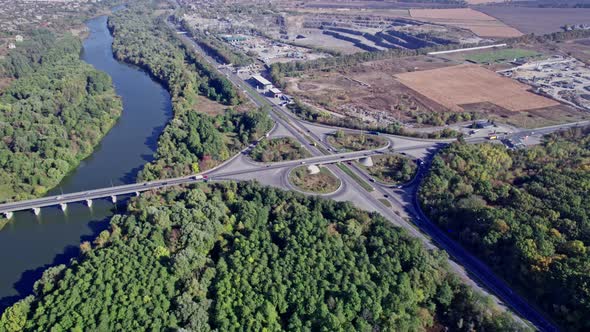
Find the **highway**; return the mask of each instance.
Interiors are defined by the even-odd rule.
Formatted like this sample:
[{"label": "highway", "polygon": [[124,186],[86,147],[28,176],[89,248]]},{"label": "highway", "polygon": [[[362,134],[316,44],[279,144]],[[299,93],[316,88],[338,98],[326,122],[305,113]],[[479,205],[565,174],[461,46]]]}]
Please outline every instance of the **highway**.
[{"label": "highway", "polygon": [[[319,165],[356,160],[382,153],[390,147],[388,145],[378,149],[327,155],[314,156],[309,158],[304,159],[267,164],[260,164],[251,168],[239,171],[225,172],[220,172],[220,168],[201,173],[208,177],[205,179],[198,179],[193,175],[169,179],[116,186],[60,195],[42,197],[42,198],[0,204],[0,213],[6,213],[50,206],[58,206],[61,204],[65,204],[103,198],[110,198],[123,195],[139,193],[145,191],[183,184],[190,184],[213,178],[214,174],[217,177],[229,177],[235,175],[259,172],[261,170],[266,170],[284,168],[290,168],[301,165]],[[408,147],[411,149],[416,147]]]},{"label": "highway", "polygon": [[[354,187],[360,196],[367,200],[372,202],[376,210],[394,223],[403,227],[411,234],[423,240],[427,246],[431,247],[433,242],[440,248],[447,252],[459,266],[454,266],[455,271],[461,274],[461,266],[467,271],[470,276],[474,277],[488,290],[504,303],[522,317],[528,320],[537,328],[542,331],[555,331],[559,329],[516,293],[492,271],[488,267],[443,233],[437,226],[433,224],[421,210],[418,201],[417,194],[422,175],[428,169],[428,161],[420,170],[414,185],[406,188],[406,194],[411,197],[411,215],[420,231],[378,201],[379,198],[363,189],[357,182],[336,167],[330,169],[348,186]],[[325,153],[330,153],[330,147],[322,138],[322,133],[310,129],[323,127],[320,125],[307,123],[280,107],[273,105],[270,114],[274,120],[284,127],[303,145],[316,157],[323,153],[317,147],[322,146]],[[265,97],[257,93],[253,93],[250,86],[227,68],[217,69],[237,86],[259,107],[272,105]],[[538,136],[567,128],[588,124],[586,122],[555,126],[533,130],[521,130],[509,134],[504,138],[520,138],[532,135]],[[377,191],[392,203],[398,206],[404,206],[390,193],[391,189],[376,185]],[[218,64],[187,36],[180,36],[195,45],[195,50],[209,62],[216,69]],[[222,177],[229,178],[249,171],[236,169],[230,173],[215,175]],[[428,140],[414,139],[418,141],[428,141],[435,145],[446,144],[453,140]],[[487,140],[483,137],[465,139],[469,143],[480,143]],[[367,176],[356,167],[352,167],[353,172],[362,177]],[[391,142],[396,139],[396,135],[385,135]],[[350,132],[355,130],[345,129]],[[310,144],[310,140],[315,143]]]},{"label": "highway", "polygon": [[[447,252],[454,259],[451,265],[456,272],[481,285],[518,314],[533,324],[541,331],[558,331],[555,326],[517,294],[488,267],[450,238],[428,219],[421,209],[417,197],[419,185],[430,164],[428,159],[419,169],[415,180],[402,188],[393,190],[388,186],[374,182],[375,193],[367,192],[358,182],[338,168],[330,164],[362,159],[390,151],[401,152],[419,149],[428,150],[437,149],[453,140],[433,140],[415,139],[390,135],[381,135],[388,139],[389,145],[378,149],[332,154],[332,149],[323,138],[327,130],[335,130],[340,128],[319,125],[302,121],[288,111],[269,102],[266,98],[255,91],[245,82],[227,68],[219,69],[215,60],[210,57],[192,40],[185,35],[178,36],[191,43],[201,56],[242,91],[259,107],[271,106],[269,114],[276,124],[285,129],[313,155],[309,158],[266,164],[260,163],[240,164],[241,158],[234,158],[214,169],[201,173],[206,179],[194,175],[162,180],[117,186],[9,203],[0,204],[0,213],[9,214],[16,211],[33,210],[37,213],[41,207],[65,205],[76,202],[90,202],[96,199],[110,198],[178,185],[187,185],[209,180],[240,179],[246,178],[257,179],[265,172],[280,170],[287,170],[300,165],[317,165],[326,164],[336,176],[364,202],[369,202],[374,210],[380,213],[394,224],[404,228],[412,235],[423,241],[428,248],[437,247]],[[523,130],[510,134],[514,137],[520,137],[545,134],[581,124],[581,123],[530,130]],[[378,200],[385,198],[396,206],[406,207],[416,224],[405,220]],[[359,177],[369,179],[366,173],[356,167],[348,167]],[[411,197],[410,207],[402,201],[401,194]],[[476,143],[486,140],[482,138],[467,139],[468,143]],[[403,139],[405,143],[398,147],[396,143]],[[359,132],[358,130],[344,129],[349,132]],[[175,27],[169,22],[171,28]]]}]

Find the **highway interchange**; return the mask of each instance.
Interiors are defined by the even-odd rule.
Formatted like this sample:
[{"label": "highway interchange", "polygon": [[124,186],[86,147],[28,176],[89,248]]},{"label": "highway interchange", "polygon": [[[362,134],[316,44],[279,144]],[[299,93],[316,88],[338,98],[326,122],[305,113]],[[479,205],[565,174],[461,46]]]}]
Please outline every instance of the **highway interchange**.
[{"label": "highway interchange", "polygon": [[[231,69],[222,67],[187,36],[180,37],[192,44],[197,52],[214,68],[226,77],[259,107],[270,107],[269,114],[276,124],[267,137],[271,138],[288,136],[297,140],[312,154],[310,158],[266,164],[254,162],[246,156],[253,144],[221,165],[202,174],[205,178],[190,176],[111,187],[17,202],[0,204],[0,213],[10,214],[15,211],[35,209],[36,214],[41,207],[60,205],[64,208],[70,203],[86,201],[90,205],[93,199],[108,198],[115,200],[117,196],[139,193],[169,186],[184,185],[210,180],[256,180],[263,184],[288,189],[296,189],[288,182],[288,173],[295,167],[302,165],[325,165],[343,183],[337,191],[323,196],[342,201],[350,201],[358,207],[379,213],[396,225],[403,228],[411,235],[422,240],[428,248],[438,248],[447,252],[451,258],[450,266],[467,283],[493,296],[498,303],[506,305],[541,331],[558,331],[557,327],[516,293],[484,264],[451,239],[429,220],[420,207],[417,194],[420,183],[429,166],[433,155],[441,148],[454,140],[429,140],[390,135],[380,135],[387,140],[388,145],[379,149],[354,152],[338,153],[327,143],[326,137],[338,128],[303,121],[254,90],[249,84],[233,73]],[[352,163],[347,166],[355,175],[371,184],[375,190],[368,192],[359,182],[335,165],[373,156],[391,152],[402,153],[423,160],[414,179],[400,188],[395,188],[375,181],[359,167]],[[585,122],[530,130],[520,130],[509,135],[516,138],[542,135],[567,128],[589,124]],[[469,143],[480,143],[486,139],[481,137],[465,139]],[[356,133],[360,130],[342,129],[347,132]],[[384,205],[383,200],[388,200],[392,207]]]}]

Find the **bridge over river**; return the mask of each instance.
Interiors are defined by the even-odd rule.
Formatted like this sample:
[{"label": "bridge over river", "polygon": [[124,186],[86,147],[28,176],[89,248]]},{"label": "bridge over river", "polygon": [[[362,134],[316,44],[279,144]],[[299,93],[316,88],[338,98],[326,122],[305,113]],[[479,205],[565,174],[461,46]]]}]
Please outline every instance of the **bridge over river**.
[{"label": "bridge over river", "polygon": [[[264,163],[253,163],[252,167],[234,171],[218,172],[215,169],[201,173],[182,177],[108,187],[59,195],[49,196],[36,199],[5,203],[0,205],[0,213],[10,219],[15,211],[30,210],[37,214],[41,213],[41,208],[51,206],[59,206],[65,211],[68,203],[80,202],[84,202],[90,207],[93,200],[100,199],[109,198],[113,203],[117,201],[117,196],[126,195],[139,195],[140,192],[171,186],[189,184],[206,181],[215,177],[226,178],[230,178],[233,176],[256,172],[263,170],[292,167],[303,165],[318,165],[355,160],[368,160],[372,155],[381,154],[386,150],[389,149],[389,145],[378,149],[319,156],[297,160],[263,164]],[[398,151],[420,147],[421,145],[414,147],[407,147]]]}]

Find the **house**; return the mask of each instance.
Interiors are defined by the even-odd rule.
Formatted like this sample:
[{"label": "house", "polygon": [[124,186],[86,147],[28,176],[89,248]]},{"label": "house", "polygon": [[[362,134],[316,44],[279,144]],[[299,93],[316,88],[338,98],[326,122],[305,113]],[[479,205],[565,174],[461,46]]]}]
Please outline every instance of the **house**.
[{"label": "house", "polygon": [[15,37],[15,41],[18,42],[22,42],[24,39],[22,35],[16,35]]},{"label": "house", "polygon": [[269,92],[273,98],[280,98],[282,94],[281,90],[277,89],[279,88],[272,87],[274,88],[270,88]]},{"label": "house", "polygon": [[9,43],[8,45],[8,49],[15,49],[16,47],[17,46],[13,43]]}]

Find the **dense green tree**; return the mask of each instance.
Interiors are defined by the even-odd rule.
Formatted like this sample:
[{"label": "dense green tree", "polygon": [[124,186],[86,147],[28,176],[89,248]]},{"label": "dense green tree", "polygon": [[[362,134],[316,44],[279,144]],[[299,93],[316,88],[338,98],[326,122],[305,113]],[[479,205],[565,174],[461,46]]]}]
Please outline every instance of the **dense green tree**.
[{"label": "dense green tree", "polygon": [[59,267],[47,271],[39,282],[34,295],[8,308],[0,321],[0,331],[101,330],[161,330],[178,329],[195,331],[220,330],[226,331],[297,330],[365,330],[423,331],[432,328],[459,331],[518,331],[527,329],[514,322],[510,316],[466,286],[447,269],[447,256],[440,252],[426,250],[421,243],[376,214],[358,210],[350,204],[310,197],[248,183],[227,183],[190,189],[177,188],[162,192],[146,193],[130,202],[127,213],[111,218],[111,228],[95,247],[76,260],[68,268]]},{"label": "dense green tree", "polygon": [[70,35],[59,37],[48,31],[42,30],[33,33],[30,40],[0,61],[5,74],[17,79],[0,93],[0,184],[0,201],[29,198],[41,195],[59,183],[64,176],[78,165],[80,161],[91,153],[94,147],[113,125],[120,114],[122,106],[120,101],[115,95],[110,78],[104,73],[96,70],[78,58],[82,46],[79,39]]},{"label": "dense green tree", "polygon": [[431,171],[420,191],[420,198],[426,212],[439,226],[483,258],[499,273],[541,306],[570,331],[584,331],[589,329],[590,303],[590,257],[587,247],[590,243],[590,130],[578,128],[546,137],[541,146],[510,152],[501,145],[492,144],[474,145],[455,143],[444,150],[434,159]]},{"label": "dense green tree", "polygon": [[[272,127],[272,123],[265,110],[238,113],[232,110],[232,106],[242,102],[232,84],[208,65],[204,59],[195,53],[192,47],[181,42],[176,35],[166,24],[163,17],[158,17],[154,13],[157,4],[148,0],[129,4],[127,9],[119,11],[109,18],[108,25],[114,36],[113,49],[115,56],[119,59],[142,67],[166,86],[172,97],[174,114],[174,118],[166,127],[160,138],[155,162],[146,165],[140,174],[143,180],[192,174],[195,170],[206,170],[226,159],[266,133]],[[230,109],[216,117],[198,111],[197,94],[227,105]]]}]

